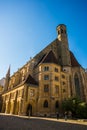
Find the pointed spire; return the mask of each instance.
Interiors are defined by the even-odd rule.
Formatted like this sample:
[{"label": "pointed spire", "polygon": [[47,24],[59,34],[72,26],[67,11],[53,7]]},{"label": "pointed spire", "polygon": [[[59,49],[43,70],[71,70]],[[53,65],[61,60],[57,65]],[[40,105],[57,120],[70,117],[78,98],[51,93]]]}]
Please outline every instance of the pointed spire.
[{"label": "pointed spire", "polygon": [[10,64],[7,72],[6,77],[10,77]]},{"label": "pointed spire", "polygon": [[6,75],[5,84],[5,86],[4,90],[8,90],[9,83],[10,77],[10,64]]}]

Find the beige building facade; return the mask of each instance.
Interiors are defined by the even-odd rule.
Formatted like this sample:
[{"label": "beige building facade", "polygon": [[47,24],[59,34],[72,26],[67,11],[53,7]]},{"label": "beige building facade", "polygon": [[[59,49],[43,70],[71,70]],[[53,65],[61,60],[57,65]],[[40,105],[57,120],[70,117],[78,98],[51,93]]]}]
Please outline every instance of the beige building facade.
[{"label": "beige building facade", "polygon": [[3,102],[2,108],[2,112],[5,113],[20,115],[25,115],[44,116],[49,116],[54,115],[58,112],[62,112],[62,110],[61,105],[63,101],[71,97],[79,97],[83,102],[84,100],[87,104],[87,74],[84,68],[79,64],[74,55],[69,49],[68,39],[66,26],[64,24],[60,24],[57,28],[57,32],[58,34],[57,39],[56,39],[29,61],[21,68],[11,76],[10,75],[10,66],[9,68],[6,77],[4,90],[2,94]]}]

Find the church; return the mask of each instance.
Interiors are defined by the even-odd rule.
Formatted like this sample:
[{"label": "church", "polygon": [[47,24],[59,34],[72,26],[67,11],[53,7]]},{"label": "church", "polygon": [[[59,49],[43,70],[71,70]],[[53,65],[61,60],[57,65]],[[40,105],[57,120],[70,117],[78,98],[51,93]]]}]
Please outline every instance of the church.
[{"label": "church", "polygon": [[21,68],[11,76],[10,75],[10,66],[9,68],[6,77],[4,90],[2,94],[3,103],[2,106],[2,112],[5,113],[19,115],[30,115],[28,114],[35,116],[49,116],[54,115],[58,112],[62,112],[61,111],[62,102],[67,99],[73,97],[77,97],[86,102],[87,104],[87,74],[85,70],[80,64],[77,60],[74,55],[69,49],[68,38],[66,25],[62,24],[61,24],[56,27],[57,32],[57,38],[54,40],[46,47],[31,59]]}]

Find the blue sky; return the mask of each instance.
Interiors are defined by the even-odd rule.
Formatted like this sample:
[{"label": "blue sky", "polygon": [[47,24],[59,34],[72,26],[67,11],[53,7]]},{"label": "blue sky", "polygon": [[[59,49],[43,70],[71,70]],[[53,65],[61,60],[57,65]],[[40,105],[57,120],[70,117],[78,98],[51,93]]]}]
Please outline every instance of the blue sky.
[{"label": "blue sky", "polygon": [[70,49],[74,54],[81,65],[85,68],[87,68],[87,0],[0,0],[0,79],[5,76],[8,69],[9,65],[11,65],[11,75],[24,65],[28,61],[29,61],[30,57],[33,57],[57,37],[56,28],[57,25],[62,23],[66,25],[67,27],[68,37],[69,47]]}]

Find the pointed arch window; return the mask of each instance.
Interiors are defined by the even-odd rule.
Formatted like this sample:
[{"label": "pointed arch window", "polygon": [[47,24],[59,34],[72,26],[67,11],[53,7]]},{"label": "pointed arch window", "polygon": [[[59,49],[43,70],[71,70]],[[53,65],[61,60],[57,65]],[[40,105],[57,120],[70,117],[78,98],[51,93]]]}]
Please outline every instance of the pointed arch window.
[{"label": "pointed arch window", "polygon": [[74,79],[75,88],[76,96],[80,97],[81,93],[80,95],[80,87],[79,78],[77,74],[75,74]]},{"label": "pointed arch window", "polygon": [[44,108],[48,108],[48,102],[49,101],[45,100],[43,106]]},{"label": "pointed arch window", "polygon": [[63,29],[61,29],[61,33],[63,33]]},{"label": "pointed arch window", "polygon": [[65,33],[66,35],[66,31],[65,29]]},{"label": "pointed arch window", "polygon": [[58,99],[55,103],[55,108],[59,108],[59,102]]},{"label": "pointed arch window", "polygon": [[60,31],[58,29],[58,34],[60,34]]}]

